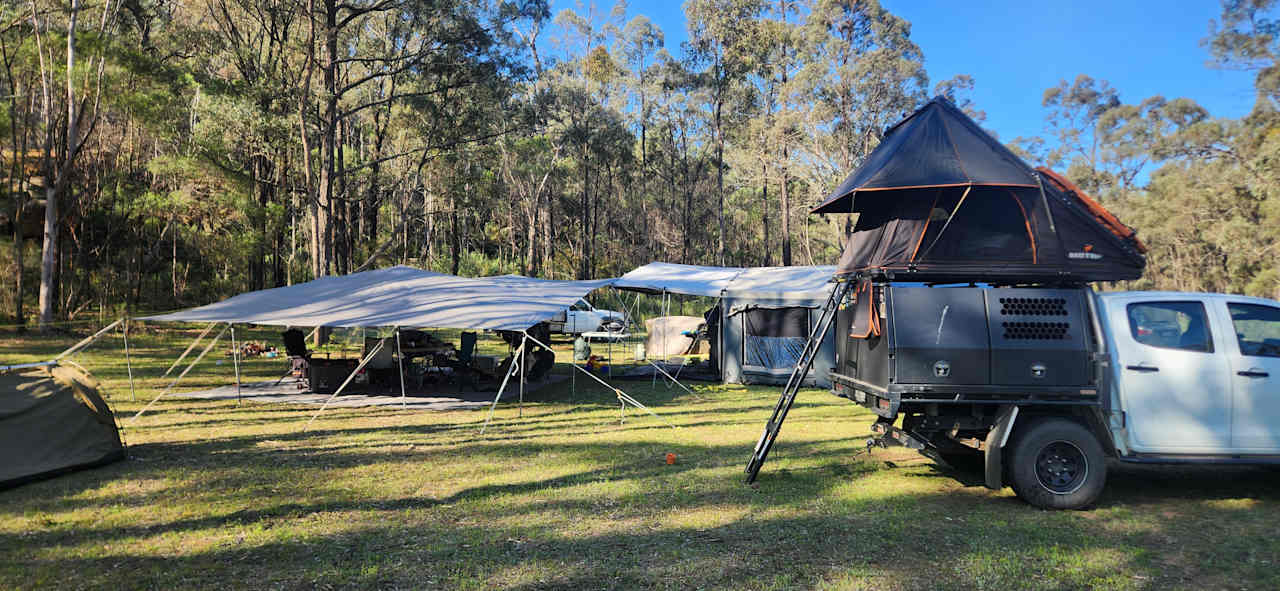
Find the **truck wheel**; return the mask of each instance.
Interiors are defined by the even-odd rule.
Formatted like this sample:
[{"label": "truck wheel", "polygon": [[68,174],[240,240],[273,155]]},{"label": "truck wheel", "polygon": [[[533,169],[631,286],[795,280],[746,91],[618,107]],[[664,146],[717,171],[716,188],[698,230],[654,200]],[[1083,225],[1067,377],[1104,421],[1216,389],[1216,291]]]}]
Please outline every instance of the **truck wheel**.
[{"label": "truck wheel", "polygon": [[1018,497],[1037,507],[1055,509],[1076,509],[1090,505],[1098,498],[1105,484],[1106,470],[1104,454],[1098,441],[1088,429],[1076,422],[1064,419],[1046,419],[1024,426],[1012,446],[1009,466],[1011,485]]}]

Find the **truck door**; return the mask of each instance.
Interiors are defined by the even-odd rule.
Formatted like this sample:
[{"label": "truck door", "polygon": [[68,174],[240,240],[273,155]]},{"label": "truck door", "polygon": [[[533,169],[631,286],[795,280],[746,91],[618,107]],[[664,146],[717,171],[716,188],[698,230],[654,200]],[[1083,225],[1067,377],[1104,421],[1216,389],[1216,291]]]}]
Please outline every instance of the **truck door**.
[{"label": "truck door", "polygon": [[1160,453],[1214,453],[1224,451],[1230,446],[1231,394],[1227,359],[1215,345],[1215,328],[1204,303],[1194,299],[1156,301],[1130,301],[1111,310],[1111,324],[1114,334],[1121,394],[1132,449],[1137,452]]},{"label": "truck door", "polygon": [[1280,449],[1280,307],[1255,302],[1226,301],[1225,306],[1235,337],[1225,348],[1230,366],[1233,398],[1232,427],[1232,447],[1239,451],[1275,452]]},{"label": "truck door", "polygon": [[595,326],[589,327],[585,326],[590,315],[591,306],[584,300],[579,300],[569,309],[564,331],[565,333],[574,334],[595,330]]}]

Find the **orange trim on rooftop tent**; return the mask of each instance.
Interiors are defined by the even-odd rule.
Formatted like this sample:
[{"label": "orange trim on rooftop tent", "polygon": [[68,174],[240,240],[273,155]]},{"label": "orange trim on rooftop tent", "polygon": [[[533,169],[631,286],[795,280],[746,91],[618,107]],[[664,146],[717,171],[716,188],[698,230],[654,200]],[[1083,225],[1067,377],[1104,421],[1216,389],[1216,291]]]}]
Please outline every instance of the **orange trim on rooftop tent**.
[{"label": "orange trim on rooftop tent", "polygon": [[1075,194],[1088,211],[1093,214],[1103,226],[1120,238],[1132,241],[1139,252],[1143,254],[1147,254],[1147,247],[1136,237],[1136,231],[1126,225],[1099,203],[1063,176],[1044,166],[1035,169],[1052,182],[1061,190]]},{"label": "orange trim on rooftop tent", "polygon": [[[870,192],[938,188],[965,187],[1006,187],[1039,188],[1038,185],[1011,183],[978,183],[967,182],[958,183],[923,185],[864,188],[856,188],[837,197],[831,198],[810,209],[810,213],[814,213],[823,208],[843,199],[854,196],[860,192]],[[853,213],[851,212],[829,212],[833,213]]]},{"label": "orange trim on rooftop tent", "polygon": [[910,262],[915,260],[924,237],[931,222],[932,211],[936,206],[942,193],[941,189],[936,193],[935,198],[926,213],[925,222],[912,253],[908,260]]},{"label": "orange trim on rooftop tent", "polygon": [[1015,194],[1011,191],[1006,191],[1018,206],[1024,218],[1024,223],[1030,242],[1032,253],[1032,264],[1038,264],[1037,247],[1035,237],[1031,227],[1030,221],[1025,208]]}]

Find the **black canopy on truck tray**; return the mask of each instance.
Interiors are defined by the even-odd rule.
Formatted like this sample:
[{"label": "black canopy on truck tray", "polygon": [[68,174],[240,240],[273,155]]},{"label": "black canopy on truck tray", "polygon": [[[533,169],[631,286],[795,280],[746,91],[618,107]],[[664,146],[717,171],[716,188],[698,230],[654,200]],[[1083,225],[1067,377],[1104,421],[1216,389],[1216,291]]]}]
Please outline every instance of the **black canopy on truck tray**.
[{"label": "black canopy on truck tray", "polygon": [[813,212],[860,214],[837,267],[836,275],[856,277],[892,276],[903,281],[983,281],[1005,283],[1057,281],[1083,282],[1137,279],[1145,268],[1144,250],[1131,231],[1093,201],[1053,178],[1046,180],[945,99],[936,98],[887,131],[877,149]]}]

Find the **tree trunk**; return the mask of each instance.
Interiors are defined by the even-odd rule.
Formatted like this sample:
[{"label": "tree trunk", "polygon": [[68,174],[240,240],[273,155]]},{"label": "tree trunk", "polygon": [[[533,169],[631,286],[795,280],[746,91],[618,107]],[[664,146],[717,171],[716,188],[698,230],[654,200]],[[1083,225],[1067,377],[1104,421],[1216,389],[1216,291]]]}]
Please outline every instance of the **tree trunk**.
[{"label": "tree trunk", "polygon": [[321,67],[324,88],[323,109],[321,120],[321,144],[320,148],[321,166],[317,200],[316,228],[318,241],[317,256],[314,267],[316,277],[331,274],[333,265],[334,239],[333,217],[335,158],[338,108],[337,80],[337,20],[338,6],[336,0],[324,0],[324,26],[323,31],[324,43],[323,62]]},{"label": "tree trunk", "polygon": [[787,163],[789,156],[788,150],[784,145],[782,156],[780,206],[781,220],[782,266],[792,266],[792,248],[790,227],[789,180]]},{"label": "tree trunk", "polygon": [[768,162],[762,162],[762,182],[761,205],[761,218],[763,233],[763,246],[762,250],[763,254],[762,266],[770,266],[769,229],[768,209],[769,205],[768,200]]},{"label": "tree trunk", "polygon": [[[70,174],[69,165],[77,150],[78,138],[74,75],[76,52],[76,35],[78,15],[80,7],[79,0],[71,0],[66,49],[66,81],[67,113],[65,147],[65,156],[55,178],[51,160],[46,167],[46,204],[41,267],[41,282],[39,291],[40,325],[42,332],[50,330],[54,319],[58,274],[59,213],[58,209],[59,185],[66,185],[65,175]],[[51,126],[53,121],[51,110],[46,103],[46,123]],[[52,159],[52,150],[46,150],[46,157]]]},{"label": "tree trunk", "polygon": [[718,230],[718,265],[725,266],[725,234],[723,178],[724,166],[723,160],[724,140],[722,125],[722,98],[718,98],[716,103],[714,116],[715,122],[715,130],[717,145],[716,163],[717,169]]}]

